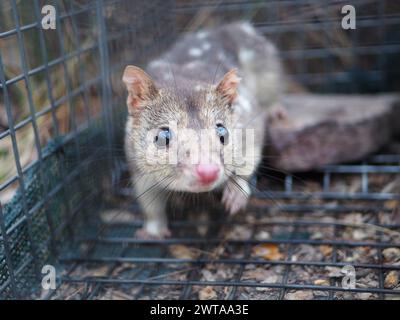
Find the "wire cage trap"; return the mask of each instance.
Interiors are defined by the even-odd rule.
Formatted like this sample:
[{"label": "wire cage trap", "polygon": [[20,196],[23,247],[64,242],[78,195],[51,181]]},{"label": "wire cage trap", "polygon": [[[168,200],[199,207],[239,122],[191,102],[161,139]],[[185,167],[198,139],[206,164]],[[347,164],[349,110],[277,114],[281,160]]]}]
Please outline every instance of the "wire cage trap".
[{"label": "wire cage trap", "polygon": [[[40,25],[42,2],[9,0],[0,3],[0,122],[0,153],[2,169],[0,173],[0,298],[89,299],[392,299],[400,297],[399,275],[400,271],[400,151],[396,143],[358,163],[330,165],[313,172],[295,174],[278,172],[271,169],[260,173],[252,180],[253,196],[245,214],[228,219],[221,210],[197,215],[191,208],[175,207],[171,223],[172,237],[164,240],[144,240],[134,237],[134,231],[142,225],[140,211],[133,198],[122,150],[125,98],[120,78],[126,64],[142,65],[165,50],[183,32],[238,19],[251,20],[257,29],[277,43],[287,72],[296,82],[315,92],[352,93],[395,91],[399,89],[397,65],[392,63],[400,53],[400,6],[389,1],[353,1],[357,9],[357,32],[347,33],[340,28],[340,9],[346,2],[334,1],[323,5],[316,1],[155,1],[149,2],[120,0],[50,1],[57,10],[57,30],[44,30]],[[41,287],[43,265],[54,265],[57,273],[56,289],[45,290]]]}]

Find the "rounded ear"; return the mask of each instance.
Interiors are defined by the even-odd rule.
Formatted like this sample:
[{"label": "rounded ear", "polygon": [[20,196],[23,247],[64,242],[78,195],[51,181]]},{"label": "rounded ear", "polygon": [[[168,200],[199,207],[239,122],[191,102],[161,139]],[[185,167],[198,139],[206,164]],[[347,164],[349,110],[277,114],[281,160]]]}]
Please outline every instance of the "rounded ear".
[{"label": "rounded ear", "polygon": [[140,68],[135,66],[126,66],[122,79],[125,84],[128,91],[128,97],[127,101],[128,109],[132,110],[141,106],[145,104],[149,101],[155,98],[158,92],[154,83],[150,76],[144,71]]},{"label": "rounded ear", "polygon": [[237,69],[233,69],[226,73],[216,88],[217,93],[221,95],[226,101],[229,105],[232,104],[235,99],[237,95],[237,91],[238,85],[241,79],[237,76]]}]

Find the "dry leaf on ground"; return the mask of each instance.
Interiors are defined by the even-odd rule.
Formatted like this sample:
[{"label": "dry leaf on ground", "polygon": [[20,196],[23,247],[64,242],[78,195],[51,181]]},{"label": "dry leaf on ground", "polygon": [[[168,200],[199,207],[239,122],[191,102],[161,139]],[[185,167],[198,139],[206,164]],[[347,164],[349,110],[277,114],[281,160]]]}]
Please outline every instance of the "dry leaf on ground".
[{"label": "dry leaf on ground", "polygon": [[278,245],[272,244],[259,244],[261,245],[257,245],[252,248],[252,252],[254,256],[260,257],[266,260],[279,260],[283,259],[283,255],[279,250],[279,249]]},{"label": "dry leaf on ground", "polygon": [[390,247],[392,248],[387,248],[382,251],[382,252],[385,262],[395,262],[399,260],[400,260],[400,249],[398,248]]},{"label": "dry leaf on ground", "polygon": [[332,253],[332,246],[328,245],[322,245],[320,246],[319,247],[319,248],[323,255],[326,257],[330,256]]},{"label": "dry leaf on ground", "polygon": [[329,285],[329,281],[326,279],[318,279],[314,281],[314,284],[317,285],[327,286]]},{"label": "dry leaf on ground", "polygon": [[205,287],[199,291],[199,299],[202,300],[207,300],[216,299],[217,297],[217,295],[212,286],[207,286]]},{"label": "dry leaf on ground", "polygon": [[191,260],[198,258],[200,254],[200,251],[196,248],[190,247],[183,245],[172,245],[169,247],[169,251],[174,258],[181,259],[193,259]]},{"label": "dry leaf on ground", "polygon": [[397,271],[392,270],[386,275],[384,283],[385,288],[392,288],[396,286],[399,282],[399,276]]},{"label": "dry leaf on ground", "polygon": [[[262,282],[267,280],[266,279],[272,280],[271,279],[273,278],[270,277],[275,276],[276,271],[272,270],[267,270],[263,268],[259,267],[258,268],[247,270],[243,273],[242,280],[254,280]],[[273,281],[266,281],[269,282],[277,282],[277,280]]]},{"label": "dry leaf on ground", "polygon": [[311,291],[299,290],[301,291],[290,292],[285,295],[285,298],[288,300],[309,300],[313,299],[313,294]]}]

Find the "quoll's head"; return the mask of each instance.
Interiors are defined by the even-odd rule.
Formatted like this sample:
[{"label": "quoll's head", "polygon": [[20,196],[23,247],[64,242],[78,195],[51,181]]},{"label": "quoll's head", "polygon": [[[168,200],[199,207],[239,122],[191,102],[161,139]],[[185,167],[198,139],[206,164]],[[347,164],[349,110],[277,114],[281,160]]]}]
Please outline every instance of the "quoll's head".
[{"label": "quoll's head", "polygon": [[161,185],[171,190],[194,192],[203,192],[210,191],[220,186],[227,180],[228,168],[224,159],[230,155],[230,135],[232,127],[232,105],[236,97],[239,80],[235,69],[228,72],[217,85],[209,85],[202,87],[192,87],[185,85],[159,88],[147,73],[135,66],[127,66],[124,72],[123,79],[128,91],[127,103],[129,116],[126,137],[126,146],[129,151],[127,156],[132,158],[139,173],[144,179],[151,176],[152,180],[159,181]]}]

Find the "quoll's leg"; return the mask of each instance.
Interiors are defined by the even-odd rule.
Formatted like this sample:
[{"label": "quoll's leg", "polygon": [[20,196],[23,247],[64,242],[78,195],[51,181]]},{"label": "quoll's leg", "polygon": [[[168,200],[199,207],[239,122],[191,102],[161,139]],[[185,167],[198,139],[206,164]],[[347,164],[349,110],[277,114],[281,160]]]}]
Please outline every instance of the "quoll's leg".
[{"label": "quoll's leg", "polygon": [[224,203],[225,208],[231,215],[235,214],[246,207],[249,198],[251,194],[251,190],[248,182],[244,178],[234,177],[232,182],[230,179],[223,190],[222,201],[223,205]]},{"label": "quoll's leg", "polygon": [[136,184],[135,189],[137,194],[140,195],[138,201],[140,205],[144,215],[144,223],[143,227],[136,232],[136,236],[140,238],[147,239],[160,239],[171,236],[171,234],[168,228],[168,223],[166,213],[166,202],[167,200],[165,194],[159,190],[160,189],[155,188],[146,192],[148,189],[145,184]]}]

